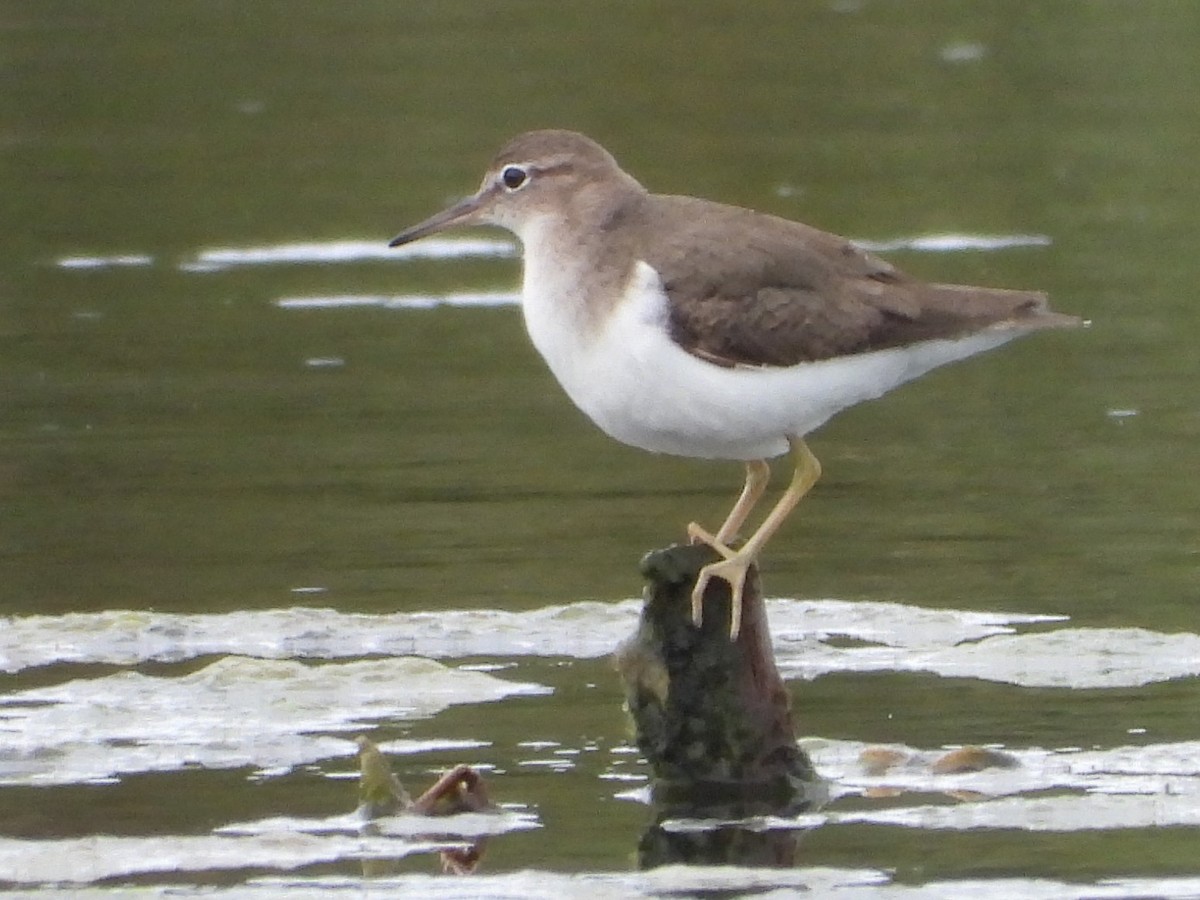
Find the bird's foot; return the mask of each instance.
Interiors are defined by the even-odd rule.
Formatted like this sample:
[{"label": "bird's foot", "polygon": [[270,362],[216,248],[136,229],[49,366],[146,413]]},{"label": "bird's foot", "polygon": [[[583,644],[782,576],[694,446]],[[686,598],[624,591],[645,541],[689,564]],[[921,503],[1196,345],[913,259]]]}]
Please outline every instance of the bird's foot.
[{"label": "bird's foot", "polygon": [[718,547],[719,552],[730,554],[724,559],[707,565],[700,570],[691,596],[693,621],[698,626],[702,625],[703,605],[703,597],[709,581],[714,578],[719,578],[727,582],[730,588],[730,641],[736,640],[740,631],[742,608],[742,595],[747,574],[754,561],[753,555],[742,551],[732,552],[725,548]]},{"label": "bird's foot", "polygon": [[703,595],[709,580],[713,577],[724,578],[731,586],[731,640],[736,639],[740,626],[741,600],[742,586],[749,563],[742,564],[740,577],[731,569],[728,575],[723,569],[740,555],[696,522],[688,524],[687,532],[691,543],[696,544],[701,543],[717,551],[725,559],[708,565],[701,569],[691,597],[691,608],[693,623],[699,628],[703,623]]},{"label": "bird's foot", "polygon": [[722,555],[725,559],[729,559],[737,554],[731,549],[727,545],[697,523],[693,522],[688,525],[687,530],[689,542],[693,544],[702,543],[712,548]]}]

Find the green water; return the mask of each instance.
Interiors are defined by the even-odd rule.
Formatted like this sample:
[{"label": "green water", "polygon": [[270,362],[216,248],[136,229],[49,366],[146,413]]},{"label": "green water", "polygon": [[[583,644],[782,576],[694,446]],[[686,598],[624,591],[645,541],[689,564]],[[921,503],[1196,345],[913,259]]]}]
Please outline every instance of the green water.
[{"label": "green water", "polygon": [[[931,279],[1047,289],[1056,308],[1092,319],[1089,331],[1036,336],[845,413],[811,438],[826,477],[768,549],[764,574],[769,595],[889,600],[930,607],[1066,614],[1078,625],[1195,630],[1200,511],[1200,307],[1194,302],[1200,178],[1200,6],[1185,3],[863,2],[542,3],[72,2],[0,3],[0,215],[6,248],[0,291],[0,615],[132,609],[214,613],[309,603],[374,613],[472,607],[516,609],[637,595],[639,555],[680,538],[688,520],[717,523],[741,483],[739,466],[653,457],[609,441],[572,408],[528,343],[516,308],[283,310],[275,301],[298,296],[514,289],[515,259],[246,266],[205,273],[180,267],[205,249],[353,239],[381,241],[475,187],[487,159],[510,136],[529,127],[577,127],[603,142],[646,186],[759,208],[868,241],[935,233],[1047,235],[1051,243],[994,252],[888,253],[896,264]],[[1148,722],[1160,740],[1195,736],[1195,682],[1097,694],[970,686],[919,676],[844,675],[792,687],[806,733],[928,746],[959,741],[1090,746]],[[864,826],[808,839],[806,863],[919,868],[912,877],[1029,871],[1063,877],[1194,871],[1194,831],[953,835],[931,853],[917,833],[894,836]],[[514,773],[501,791],[540,809],[546,829],[495,842],[493,868],[626,869],[647,812],[621,802],[584,767],[569,778]],[[213,821],[162,810],[155,799],[197,781],[226,821],[265,801],[239,777],[149,775],[106,787],[0,789],[3,808],[47,810],[8,835],[102,832],[114,803],[131,833],[204,831]],[[624,738],[615,675],[596,661],[542,671],[557,695],[448,711],[413,732],[495,740],[495,763],[509,762],[520,735]],[[345,786],[296,781],[296,807],[320,807]],[[62,258],[145,254],[147,265],[64,268]],[[11,689],[66,676],[44,670],[5,678]]]}]

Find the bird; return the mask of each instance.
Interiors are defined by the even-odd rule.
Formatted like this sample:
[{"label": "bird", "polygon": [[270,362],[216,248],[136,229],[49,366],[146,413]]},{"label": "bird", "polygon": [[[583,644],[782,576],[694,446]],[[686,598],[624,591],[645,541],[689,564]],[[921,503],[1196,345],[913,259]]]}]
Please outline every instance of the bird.
[{"label": "bird", "polygon": [[[459,226],[494,225],[514,233],[523,247],[521,306],[528,336],[572,402],[611,438],[643,450],[686,457],[738,461],[744,465],[743,489],[715,533],[691,522],[688,539],[712,547],[718,558],[699,571],[691,596],[692,619],[702,624],[704,590],[714,578],[727,582],[731,592],[729,640],[738,639],[745,578],[766,544],[820,477],[822,467],[804,439],[841,410],[881,395],[938,367],[989,350],[1030,332],[1081,325],[1081,318],[1052,311],[1042,292],[926,282],[913,277],[847,239],[792,220],[696,197],[650,193],[596,141],[576,131],[550,129],[525,132],[510,140],[492,159],[477,191],[391,239],[392,248]],[[756,530],[737,547],[734,541],[764,493],[770,476],[768,460],[789,453],[793,463],[791,481]]]}]

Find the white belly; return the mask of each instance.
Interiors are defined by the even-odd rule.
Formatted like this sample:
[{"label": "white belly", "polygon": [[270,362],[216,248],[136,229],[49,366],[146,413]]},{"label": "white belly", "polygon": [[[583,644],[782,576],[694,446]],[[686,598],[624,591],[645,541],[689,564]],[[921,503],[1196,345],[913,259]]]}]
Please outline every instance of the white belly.
[{"label": "white belly", "polygon": [[727,368],[703,361],[678,347],[669,337],[666,320],[667,299],[653,269],[641,262],[620,307],[588,335],[570,300],[546,280],[532,284],[527,268],[523,307],[529,335],[572,400],[606,433],[622,442],[651,451],[691,457],[745,460],[778,456],[788,451],[787,435],[805,436],[842,409],[880,395],[939,366],[1000,345],[1021,333],[1015,330],[992,330],[957,340],[942,340],[782,368]]}]

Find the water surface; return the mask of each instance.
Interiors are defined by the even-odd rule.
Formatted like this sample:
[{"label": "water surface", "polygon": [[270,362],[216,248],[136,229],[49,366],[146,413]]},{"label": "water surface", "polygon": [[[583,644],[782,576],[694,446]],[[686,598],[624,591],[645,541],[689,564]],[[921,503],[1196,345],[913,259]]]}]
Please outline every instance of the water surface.
[{"label": "water surface", "polygon": [[[213,888],[233,896],[362,893],[366,869],[383,889],[429,896],[657,896],[680,891],[808,890],[831,896],[1188,896],[1197,893],[1196,629],[1200,314],[1194,304],[1200,11],[1187,4],[953,2],[598,4],[160,3],[12,3],[0,13],[5,260],[0,293],[0,885],[89,896],[153,896]],[[515,298],[519,264],[508,236],[485,232],[388,251],[388,237],[474,187],[489,156],[515,132],[544,125],[580,128],[600,140],[647,186],[755,207],[847,234],[922,277],[1049,290],[1057,307],[1093,320],[1089,331],[1034,336],[841,415],[811,439],[827,474],[763,559],[772,626],[806,746],[829,783],[830,803],[806,818],[750,823],[787,867],[638,869],[638,844],[650,828],[679,838],[729,824],[654,821],[607,655],[635,626],[641,553],[681,538],[687,521],[717,521],[739,487],[738,466],[654,457],[610,442],[572,408],[525,339]],[[484,770],[503,811],[427,833],[400,819],[368,836],[351,819],[356,734],[379,742],[411,790],[458,761]],[[945,778],[929,769],[940,753],[968,743],[1002,748],[1019,768]],[[477,880],[439,879],[436,849],[491,835]],[[857,756],[867,746],[893,747],[909,762],[884,776],[865,773]]]}]

